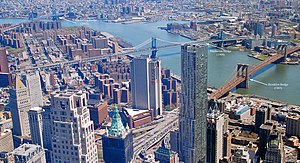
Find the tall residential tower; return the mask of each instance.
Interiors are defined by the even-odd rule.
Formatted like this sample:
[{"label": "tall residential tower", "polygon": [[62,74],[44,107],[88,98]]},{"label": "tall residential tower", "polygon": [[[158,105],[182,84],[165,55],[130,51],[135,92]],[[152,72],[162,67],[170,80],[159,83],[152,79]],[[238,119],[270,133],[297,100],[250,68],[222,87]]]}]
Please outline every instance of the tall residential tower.
[{"label": "tall residential tower", "polygon": [[180,160],[186,163],[206,163],[206,126],[207,122],[206,119],[208,107],[207,86],[207,63],[208,47],[204,45],[194,44],[186,44],[181,47],[181,66],[182,88],[182,93],[181,106],[179,118],[179,135],[180,139],[179,146],[180,144],[179,151]]}]

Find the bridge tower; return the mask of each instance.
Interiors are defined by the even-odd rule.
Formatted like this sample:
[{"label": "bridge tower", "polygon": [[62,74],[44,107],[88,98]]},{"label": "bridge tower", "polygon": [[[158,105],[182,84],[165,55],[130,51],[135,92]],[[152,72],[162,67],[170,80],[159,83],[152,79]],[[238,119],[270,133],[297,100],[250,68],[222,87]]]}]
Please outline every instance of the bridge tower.
[{"label": "bridge tower", "polygon": [[157,51],[157,47],[156,42],[158,40],[154,37],[152,37],[151,48],[152,49],[151,52],[152,50],[151,58],[156,58],[157,56],[156,57]]},{"label": "bridge tower", "polygon": [[223,40],[224,38],[224,31],[222,30],[220,30],[219,35],[220,36],[218,36],[220,40]]},{"label": "bridge tower", "polygon": [[239,77],[243,77],[245,80],[243,82],[236,86],[236,88],[249,88],[249,82],[248,80],[249,76],[248,72],[249,66],[248,64],[238,64],[237,67],[237,75],[235,76]]},{"label": "bridge tower", "polygon": [[282,46],[281,55],[285,56],[284,57],[284,63],[286,61],[287,55],[287,45],[284,45]]},{"label": "bridge tower", "polygon": [[277,49],[277,53],[279,53],[279,54],[284,56],[282,60],[279,60],[279,62],[285,62],[287,57],[287,45],[283,44],[279,44],[281,45],[278,45]]}]

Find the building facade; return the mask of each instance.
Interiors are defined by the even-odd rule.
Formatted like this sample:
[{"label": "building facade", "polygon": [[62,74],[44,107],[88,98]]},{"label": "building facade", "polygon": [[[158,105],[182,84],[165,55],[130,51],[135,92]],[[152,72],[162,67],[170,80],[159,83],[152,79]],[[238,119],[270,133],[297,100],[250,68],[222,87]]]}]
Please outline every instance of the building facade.
[{"label": "building facade", "polygon": [[235,151],[233,156],[232,157],[232,162],[237,163],[251,163],[250,156],[246,148],[247,147],[238,147]]},{"label": "building facade", "polygon": [[158,116],[162,114],[162,93],[161,70],[161,61],[156,58],[149,58],[149,55],[141,55],[140,57],[134,58],[131,64],[130,70],[131,82],[132,105],[133,109],[149,110],[153,110],[154,117]]},{"label": "building facade", "polygon": [[265,156],[265,160],[262,162],[267,163],[284,163],[285,161],[285,156],[284,145],[281,134],[279,133],[275,130],[274,132],[273,130],[271,134],[270,134],[267,146],[267,150]]},{"label": "building facade", "polygon": [[179,123],[180,141],[179,154],[180,160],[186,163],[205,163],[206,161],[206,119],[208,107],[207,90],[207,63],[208,47],[203,45],[192,45],[186,44],[181,47],[181,62],[182,92],[181,107],[179,117]]},{"label": "building facade", "polygon": [[0,73],[9,73],[8,61],[7,57],[6,48],[0,48]]},{"label": "building facade", "polygon": [[51,158],[52,162],[67,162],[80,163],[84,162],[89,163],[98,163],[97,149],[95,143],[93,123],[90,119],[89,111],[87,107],[87,94],[81,91],[75,92],[68,91],[66,92],[54,92],[51,96],[51,103],[52,109],[51,113],[52,139],[52,145]]},{"label": "building facade", "polygon": [[160,147],[154,152],[155,156],[155,160],[160,162],[161,163],[179,163],[178,153],[174,152],[173,152],[169,149],[162,147]]},{"label": "building facade", "polygon": [[36,107],[43,106],[43,100],[41,84],[40,76],[38,71],[34,71],[36,72],[31,72],[24,75],[23,76],[23,82],[26,86],[28,89],[31,101],[31,107]]},{"label": "building facade", "polygon": [[10,110],[12,115],[13,127],[13,135],[20,136],[29,136],[30,134],[30,130],[28,116],[28,112],[31,107],[31,103],[29,93],[26,87],[20,79],[19,77],[16,77],[14,82],[14,86],[10,91]]},{"label": "building facade", "polygon": [[47,162],[51,162],[51,153],[50,155],[51,147],[51,129],[50,112],[50,108],[45,106],[44,108],[38,107],[31,108],[28,113],[29,119],[30,129],[32,144],[36,144],[42,146],[40,147],[44,148],[46,156],[46,160]]},{"label": "building facade", "polygon": [[10,152],[14,149],[13,142],[12,131],[10,129],[6,129],[2,126],[0,126],[0,152]]},{"label": "building facade", "polygon": [[300,138],[300,120],[299,115],[295,116],[297,115],[293,116],[291,115],[287,117],[286,131],[286,135],[289,136],[298,136],[296,137]]},{"label": "building facade", "polygon": [[260,126],[266,122],[267,120],[267,109],[265,108],[259,108],[256,110],[255,121],[255,132],[258,133],[259,133]]},{"label": "building facade", "polygon": [[43,109],[39,107],[33,107],[35,108],[31,108],[28,113],[29,118],[30,130],[32,142],[34,144],[41,145],[39,146],[43,147],[43,122],[42,115]]},{"label": "building facade", "polygon": [[103,102],[96,100],[89,100],[88,103],[88,108],[90,112],[90,118],[93,122],[94,123],[94,127],[95,129],[101,126],[102,122],[106,119],[108,115],[108,111],[107,107],[108,103],[107,101],[103,101]]},{"label": "building facade", "polygon": [[207,162],[213,163],[214,162],[219,162],[219,159],[221,159],[223,155],[223,145],[224,121],[224,114],[221,114],[217,106],[218,105],[216,105],[213,110],[210,108],[207,115]]},{"label": "building facade", "polygon": [[119,111],[116,106],[113,111],[111,127],[107,130],[106,134],[102,137],[103,154],[103,158],[105,162],[106,163],[130,163],[133,158],[133,135],[128,126],[125,129],[124,126],[123,126],[119,112]]},{"label": "building facade", "polygon": [[45,153],[42,147],[38,145],[28,144],[24,144],[14,150],[12,153],[12,154],[14,158],[14,162],[17,163],[46,163],[45,154]]},{"label": "building facade", "polygon": [[258,146],[259,156],[263,159],[265,158],[265,154],[267,149],[267,145],[268,141],[271,131],[276,129],[276,125],[273,123],[269,121],[265,123],[266,124],[261,125],[259,132],[259,142]]}]

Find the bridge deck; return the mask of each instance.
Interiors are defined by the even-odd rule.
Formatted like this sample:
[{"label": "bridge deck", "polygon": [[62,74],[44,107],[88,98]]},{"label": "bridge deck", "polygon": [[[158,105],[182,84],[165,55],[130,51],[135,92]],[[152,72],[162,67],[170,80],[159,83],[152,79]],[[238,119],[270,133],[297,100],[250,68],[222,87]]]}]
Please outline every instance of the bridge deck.
[{"label": "bridge deck", "polygon": [[[216,91],[211,94],[210,97],[212,99],[218,99],[220,98],[237,86],[246,80],[246,78],[241,76],[235,76]],[[247,79],[256,72],[263,68],[264,67],[281,59],[285,56],[284,55],[278,54],[268,58],[262,62],[259,63],[250,68],[249,67],[248,77]],[[295,52],[300,50],[300,46],[299,46],[292,48],[287,51],[287,55],[289,55]]]}]

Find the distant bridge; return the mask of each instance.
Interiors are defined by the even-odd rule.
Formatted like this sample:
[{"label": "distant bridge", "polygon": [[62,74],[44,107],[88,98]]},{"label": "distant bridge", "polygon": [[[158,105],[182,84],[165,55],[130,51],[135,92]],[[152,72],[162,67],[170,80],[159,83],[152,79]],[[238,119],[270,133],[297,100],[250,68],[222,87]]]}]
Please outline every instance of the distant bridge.
[{"label": "distant bridge", "polygon": [[8,27],[4,28],[2,28],[0,29],[0,33],[6,32],[12,30],[17,29],[15,28],[21,27],[21,24],[15,24],[17,25],[12,25]]},{"label": "distant bridge", "polygon": [[248,88],[249,86],[249,80],[255,73],[268,65],[273,63],[277,63],[284,60],[287,56],[295,52],[300,50],[300,46],[294,47],[290,49],[286,50],[286,46],[282,48],[284,49],[279,50],[276,55],[272,56],[257,64],[249,68],[249,65],[243,64],[239,64],[238,63],[236,76],[232,78],[221,87],[219,88],[211,94],[209,95],[210,99],[218,99],[222,97],[228,93],[228,92],[237,87],[238,88]]},{"label": "distant bridge", "polygon": [[[223,42],[247,39],[244,37],[238,37],[236,38],[220,40],[202,40],[198,41],[182,42],[172,42],[157,38],[150,38],[148,39],[142,43],[134,47],[130,48],[125,51],[112,54],[102,55],[93,57],[89,57],[78,60],[65,61],[61,62],[43,65],[39,65],[25,68],[21,68],[14,71],[13,73],[17,73],[21,71],[45,70],[55,68],[63,68],[64,66],[77,65],[98,61],[100,61],[105,58],[113,58],[128,55],[145,52],[152,51],[152,55],[156,55],[157,50],[180,46],[184,44],[210,44],[214,43]],[[156,46],[156,41],[160,41],[164,43],[166,44],[161,46]],[[152,46],[147,48],[143,48],[147,45],[150,44],[150,42]]]},{"label": "distant bridge", "polygon": [[[217,44],[218,46],[222,45],[227,42],[231,43],[234,42],[236,43],[243,40],[248,39],[248,37],[238,37],[234,38],[217,40],[204,40],[185,42],[172,42],[164,40],[157,38],[150,38],[140,44],[125,51],[120,52],[112,54],[102,55],[94,57],[89,57],[78,60],[67,61],[56,63],[44,65],[39,65],[27,68],[19,69],[14,71],[13,73],[17,73],[21,71],[44,70],[55,68],[64,68],[64,66],[79,65],[92,62],[99,61],[105,58],[114,58],[122,56],[145,52],[152,51],[152,55],[156,55],[157,51],[161,49],[170,48],[183,45],[184,44]],[[235,76],[216,91],[212,92],[210,96],[211,99],[218,99],[225,95],[234,88],[247,88],[249,84],[248,85],[248,81],[255,73],[268,65],[272,63],[277,63],[284,60],[287,56],[296,51],[300,51],[300,47],[298,46],[287,50],[286,45],[281,45],[279,50],[277,54],[268,58],[262,62],[249,68],[249,65],[243,64],[238,64],[237,71]],[[172,77],[180,82],[180,77],[173,74]],[[163,42],[164,44],[160,46],[157,46],[157,41]],[[152,46],[147,48],[144,47],[149,44]],[[14,26],[17,27],[18,25]]]}]

